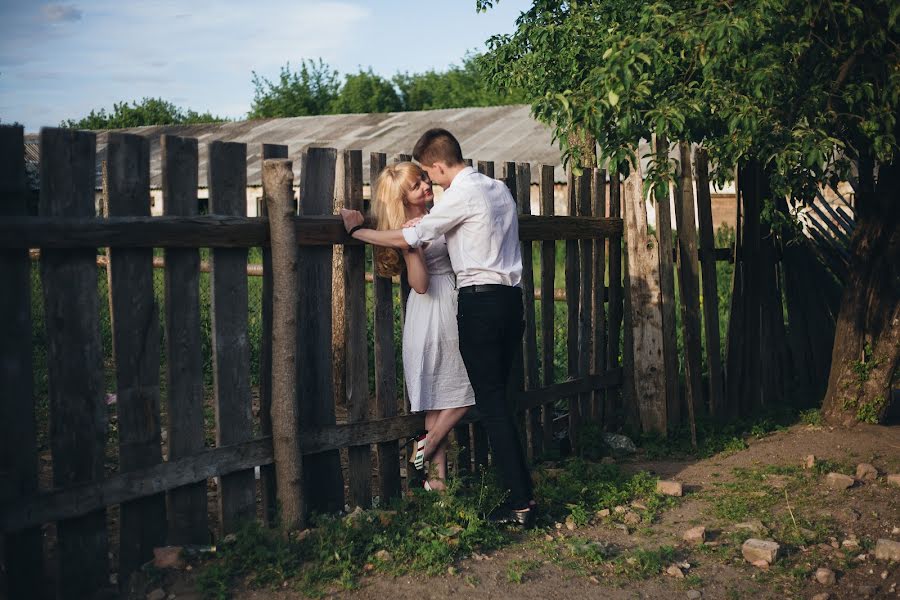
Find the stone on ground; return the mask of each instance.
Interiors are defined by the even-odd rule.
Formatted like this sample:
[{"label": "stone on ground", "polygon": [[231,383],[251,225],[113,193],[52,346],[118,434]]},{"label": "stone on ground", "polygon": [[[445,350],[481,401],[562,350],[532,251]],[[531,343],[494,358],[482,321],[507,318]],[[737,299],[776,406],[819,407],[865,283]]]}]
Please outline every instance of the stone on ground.
[{"label": "stone on ground", "polygon": [[615,454],[622,455],[637,453],[637,448],[632,440],[625,435],[605,432],[602,434],[603,442],[611,448]]},{"label": "stone on ground", "polygon": [[825,592],[812,596],[811,600],[830,600],[831,596],[829,593]]},{"label": "stone on ground", "polygon": [[736,530],[747,530],[762,535],[767,535],[768,530],[759,519],[754,519],[749,521],[739,523],[732,526]]},{"label": "stone on ground", "polygon": [[690,544],[701,544],[705,542],[706,536],[706,530],[704,526],[698,526],[686,531],[683,535],[683,540]]},{"label": "stone on ground", "polygon": [[185,562],[182,556],[182,546],[166,546],[164,547],[158,547],[153,549],[153,566],[158,569],[181,569],[185,567]]},{"label": "stone on ground", "polygon": [[856,469],[856,478],[863,481],[873,481],[877,479],[878,475],[878,470],[872,465],[868,463],[860,463]]},{"label": "stone on ground", "polygon": [[688,590],[687,592],[687,596],[688,600],[700,600],[702,597],[702,593],[698,590]]},{"label": "stone on ground", "polygon": [[624,522],[629,525],[638,525],[641,521],[641,517],[636,513],[632,511],[627,511],[624,516],[623,519]]},{"label": "stone on ground", "polygon": [[596,516],[599,518],[605,518],[610,516],[611,511],[608,509],[602,509],[598,511],[597,510]]},{"label": "stone on ground", "polygon": [[161,588],[156,588],[147,594],[146,599],[149,600],[164,600],[167,596],[166,592]]},{"label": "stone on ground", "polygon": [[674,577],[678,579],[684,579],[684,574],[680,568],[676,565],[672,565],[667,568],[666,573],[667,574]]},{"label": "stone on ground", "polygon": [[836,581],[836,577],[835,573],[831,569],[825,568],[818,568],[815,574],[815,577],[818,582],[823,585],[833,585]]},{"label": "stone on ground", "polygon": [[900,562],[900,542],[884,539],[880,539],[876,541],[875,552],[875,556],[876,560],[883,560]]},{"label": "stone on ground", "polygon": [[816,459],[814,455],[810,454],[805,457],[803,465],[807,469],[813,469],[816,463]]},{"label": "stone on ground", "polygon": [[846,489],[852,487],[855,481],[852,477],[839,473],[831,472],[826,477],[826,482],[828,486],[834,489]]},{"label": "stone on ground", "polygon": [[888,484],[900,487],[900,474],[889,474],[886,479]]},{"label": "stone on ground", "polygon": [[742,544],[742,554],[745,560],[755,565],[763,560],[767,565],[774,563],[778,556],[780,549],[780,545],[773,541],[750,538]]},{"label": "stone on ground", "polygon": [[670,496],[681,497],[683,494],[683,488],[680,482],[668,480],[661,480],[657,482],[656,491],[661,494]]}]

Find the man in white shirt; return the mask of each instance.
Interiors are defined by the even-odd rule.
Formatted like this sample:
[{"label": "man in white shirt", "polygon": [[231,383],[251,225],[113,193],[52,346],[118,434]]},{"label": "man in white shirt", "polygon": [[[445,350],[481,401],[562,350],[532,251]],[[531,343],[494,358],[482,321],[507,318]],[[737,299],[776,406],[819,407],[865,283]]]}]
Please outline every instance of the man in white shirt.
[{"label": "man in white shirt", "polygon": [[478,173],[464,163],[459,143],[451,133],[443,129],[433,129],[424,133],[414,147],[413,156],[435,184],[442,186],[445,191],[439,203],[414,226],[394,231],[379,231],[362,228],[363,216],[357,211],[341,210],[347,232],[354,238],[371,244],[409,250],[445,234],[450,258],[457,278],[460,349],[474,391],[477,406],[491,443],[493,461],[509,494],[506,508],[492,516],[497,521],[529,526],[534,522],[532,483],[525,456],[506,397],[507,380],[522,337],[524,327],[521,283],[522,266],[516,206],[506,184]]}]

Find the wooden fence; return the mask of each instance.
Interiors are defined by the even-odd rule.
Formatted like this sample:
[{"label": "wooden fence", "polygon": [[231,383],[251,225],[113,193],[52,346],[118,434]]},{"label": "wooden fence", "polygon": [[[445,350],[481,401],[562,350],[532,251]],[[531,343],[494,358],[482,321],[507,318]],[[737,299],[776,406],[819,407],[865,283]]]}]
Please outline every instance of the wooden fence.
[{"label": "wooden fence", "polygon": [[[95,135],[89,132],[45,128],[41,134],[40,216],[27,218],[22,128],[0,126],[0,276],[5,283],[1,307],[5,323],[0,340],[3,456],[0,470],[5,587],[11,597],[87,597],[109,585],[111,540],[117,540],[118,580],[123,586],[158,545],[209,543],[211,528],[225,535],[250,518],[271,522],[275,517],[272,429],[272,271],[267,218],[245,217],[246,145],[213,141],[209,146],[210,216],[197,216],[197,140],[166,136],[160,141],[165,215],[149,216],[149,141],[139,136],[110,133],[107,163],[108,218],[95,215]],[[369,507],[374,495],[385,501],[402,493],[401,440],[423,428],[423,416],[407,414],[394,369],[394,296],[390,279],[374,278],[374,392],[366,382],[366,269],[362,246],[346,236],[334,206],[362,206],[362,152],[311,148],[301,156],[300,215],[292,218],[298,251],[296,378],[304,495],[307,511],[337,511],[348,505]],[[604,171],[586,170],[573,187],[573,216],[553,216],[553,167],[539,165],[543,215],[530,215],[527,201],[519,202],[526,318],[522,357],[512,388],[530,455],[538,455],[553,443],[553,402],[570,397],[570,434],[622,407],[619,355],[623,316],[621,192],[616,184],[607,203]],[[30,249],[39,248],[48,353],[51,483],[39,485],[31,347]],[[117,471],[108,472],[104,368],[98,321],[96,248],[108,248],[117,400]],[[254,435],[247,339],[247,248],[264,247],[263,347],[260,382],[259,435]],[[202,246],[210,251],[215,447],[204,446],[204,404],[198,287]],[[554,302],[543,302],[536,312],[535,291],[553,299],[556,240],[567,240],[566,299],[568,310],[568,371],[562,383],[553,371]],[[341,251],[347,361],[343,376],[347,419],[337,421],[333,372],[332,292],[335,279],[333,255]],[[488,462],[486,437],[475,415],[454,433],[464,449],[455,468],[466,470]],[[532,165],[504,163],[501,174],[515,197],[527,200]],[[165,302],[157,307],[152,288],[153,248],[165,248]],[[55,523],[54,570],[45,566],[41,530]],[[285,158],[285,146],[264,145],[263,158]],[[372,154],[369,164],[373,177],[386,163],[385,154]],[[164,311],[165,366],[160,364],[160,310]],[[540,281],[534,282],[533,252],[540,253]],[[216,523],[209,523],[207,508],[214,492]],[[118,531],[108,528],[108,515],[118,509]],[[493,176],[494,164],[478,162],[479,170]],[[341,449],[347,449],[347,470],[342,472]]]}]

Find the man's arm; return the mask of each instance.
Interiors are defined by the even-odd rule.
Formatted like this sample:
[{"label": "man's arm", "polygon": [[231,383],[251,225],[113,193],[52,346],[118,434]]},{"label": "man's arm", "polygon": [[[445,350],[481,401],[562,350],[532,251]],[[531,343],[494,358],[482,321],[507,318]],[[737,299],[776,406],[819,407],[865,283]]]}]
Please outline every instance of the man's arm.
[{"label": "man's arm", "polygon": [[[404,250],[408,250],[410,246],[403,235],[402,230],[386,230],[382,231],[366,228],[360,228],[353,232],[351,237],[363,242],[378,246],[393,248]],[[358,225],[362,225],[364,221],[364,217],[359,211],[353,210],[341,209],[341,216],[345,225],[345,229],[349,232]]]}]

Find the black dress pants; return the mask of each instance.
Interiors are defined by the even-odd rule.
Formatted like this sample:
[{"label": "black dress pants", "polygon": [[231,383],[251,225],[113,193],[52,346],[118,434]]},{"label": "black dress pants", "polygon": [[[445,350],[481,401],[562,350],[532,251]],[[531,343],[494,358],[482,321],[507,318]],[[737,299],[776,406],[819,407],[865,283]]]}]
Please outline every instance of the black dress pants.
[{"label": "black dress pants", "polygon": [[484,286],[460,287],[458,299],[459,346],[475,395],[475,401],[491,445],[493,463],[499,474],[503,487],[509,491],[508,502],[512,509],[525,508],[533,498],[532,483],[524,451],[520,443],[512,409],[507,400],[507,384],[514,359],[520,351],[524,327],[522,293],[520,288],[496,285]]}]

